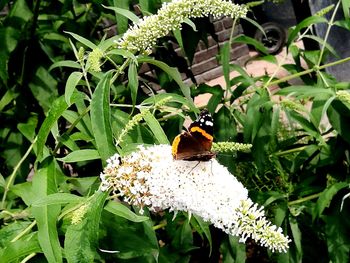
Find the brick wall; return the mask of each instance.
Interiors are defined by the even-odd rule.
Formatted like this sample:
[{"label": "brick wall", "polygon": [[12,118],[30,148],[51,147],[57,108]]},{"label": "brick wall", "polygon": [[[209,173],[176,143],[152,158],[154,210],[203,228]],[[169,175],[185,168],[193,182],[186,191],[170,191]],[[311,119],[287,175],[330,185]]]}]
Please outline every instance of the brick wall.
[{"label": "brick wall", "polygon": [[[219,52],[219,48],[223,46],[229,39],[231,31],[233,20],[230,18],[223,17],[223,18],[213,21],[216,34],[219,42],[217,43],[210,35],[208,38],[208,46],[205,45],[204,42],[200,41],[194,56],[193,63],[190,67],[196,80],[197,84],[204,83],[223,75],[222,66],[219,65],[216,56]],[[249,50],[246,44],[234,43],[231,45],[230,58],[231,63],[242,65],[249,59]],[[150,76],[153,74],[147,64],[143,64],[139,72]],[[182,76],[185,84],[189,85],[193,84],[192,80],[183,73]],[[240,25],[236,26],[234,33],[235,36],[242,34],[242,29]],[[175,50],[181,57],[182,55],[181,50],[178,46]],[[153,83],[152,87],[157,91],[160,87]],[[146,93],[148,89],[144,89]]]},{"label": "brick wall", "polygon": [[[211,36],[208,37],[208,47],[206,47],[204,43],[200,42],[197,48],[194,58],[193,65],[190,67],[196,79],[197,83],[203,83],[211,80],[223,75],[222,68],[218,63],[216,56],[219,51],[219,47],[222,47],[224,43],[228,41],[231,33],[232,24],[233,20],[230,18],[223,18],[213,21],[215,30],[217,35],[219,43],[215,42]],[[230,58],[230,62],[242,65],[246,62],[249,57],[249,51],[247,45],[237,43],[233,43],[231,47]],[[234,36],[242,34],[242,30],[240,26],[236,27],[234,32]],[[189,79],[185,79],[186,84],[190,84],[193,82]]]}]

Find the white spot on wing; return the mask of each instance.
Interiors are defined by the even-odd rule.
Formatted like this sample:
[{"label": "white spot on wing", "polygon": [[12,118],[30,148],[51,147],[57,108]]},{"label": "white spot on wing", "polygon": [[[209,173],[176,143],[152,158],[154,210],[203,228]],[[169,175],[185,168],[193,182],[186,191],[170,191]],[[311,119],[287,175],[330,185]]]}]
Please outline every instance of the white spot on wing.
[{"label": "white spot on wing", "polygon": [[204,123],[208,126],[213,126],[213,122],[209,121],[207,121]]}]

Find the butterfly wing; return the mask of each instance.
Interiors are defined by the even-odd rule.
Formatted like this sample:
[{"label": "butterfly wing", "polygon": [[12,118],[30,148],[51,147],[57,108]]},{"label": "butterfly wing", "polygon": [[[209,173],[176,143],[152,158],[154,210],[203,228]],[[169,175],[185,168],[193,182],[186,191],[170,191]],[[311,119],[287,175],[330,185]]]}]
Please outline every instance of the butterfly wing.
[{"label": "butterfly wing", "polygon": [[173,142],[172,147],[172,153],[175,160],[189,160],[208,161],[216,155],[210,151],[212,146],[213,136],[213,122],[212,118],[210,114],[207,110],[203,110],[200,114],[197,120],[191,123],[189,127],[189,131],[176,136]]},{"label": "butterfly wing", "polygon": [[201,142],[201,137],[195,138],[192,134],[188,132],[184,132],[176,137],[173,142],[172,148],[173,156],[175,160],[190,160],[188,161],[199,160],[206,161],[211,159],[215,154],[210,151],[211,145],[210,141],[210,146]]}]

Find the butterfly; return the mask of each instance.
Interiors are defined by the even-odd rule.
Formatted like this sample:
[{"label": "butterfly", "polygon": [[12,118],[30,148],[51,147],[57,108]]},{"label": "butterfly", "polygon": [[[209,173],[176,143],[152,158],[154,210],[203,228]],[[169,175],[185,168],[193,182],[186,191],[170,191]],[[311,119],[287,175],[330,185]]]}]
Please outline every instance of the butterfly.
[{"label": "butterfly", "polygon": [[175,137],[172,144],[172,155],[175,160],[200,161],[208,161],[217,155],[213,152],[211,150],[213,139],[213,119],[208,110],[202,110],[199,116],[195,121],[190,124],[187,131],[185,131]]}]

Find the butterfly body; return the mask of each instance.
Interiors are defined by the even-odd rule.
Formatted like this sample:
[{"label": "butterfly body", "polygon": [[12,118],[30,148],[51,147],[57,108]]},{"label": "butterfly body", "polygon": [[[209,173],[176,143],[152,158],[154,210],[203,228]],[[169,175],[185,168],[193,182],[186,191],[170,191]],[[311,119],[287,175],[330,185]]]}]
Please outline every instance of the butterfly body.
[{"label": "butterfly body", "polygon": [[215,157],[215,153],[211,152],[211,148],[213,139],[213,120],[210,114],[207,110],[203,110],[200,114],[197,120],[191,123],[187,131],[185,131],[175,137],[172,146],[172,153],[175,160],[202,161],[208,161],[214,157]]}]

